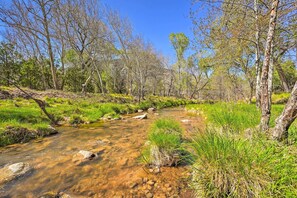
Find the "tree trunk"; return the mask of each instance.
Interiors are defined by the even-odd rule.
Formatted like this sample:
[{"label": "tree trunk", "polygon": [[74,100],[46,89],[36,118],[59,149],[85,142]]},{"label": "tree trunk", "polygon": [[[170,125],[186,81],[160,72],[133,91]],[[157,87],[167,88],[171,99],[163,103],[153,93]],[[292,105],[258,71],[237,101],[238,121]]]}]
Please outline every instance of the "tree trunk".
[{"label": "tree trunk", "polygon": [[290,89],[286,78],[283,70],[280,64],[278,63],[276,63],[276,71],[277,71],[283,87],[284,91],[288,93],[289,91],[290,93]]},{"label": "tree trunk", "polygon": [[86,80],[85,83],[82,84],[82,92],[81,90],[82,94],[84,94],[86,93],[86,88],[93,75],[93,70],[90,75]]},{"label": "tree trunk", "polygon": [[280,0],[273,0],[270,15],[269,29],[268,30],[266,44],[264,58],[262,70],[261,85],[261,113],[262,111],[261,119],[260,128],[261,126],[261,131],[267,131],[269,128],[269,122],[271,113],[270,110],[269,101],[268,82],[268,75],[270,63],[271,53],[272,42],[274,35],[276,25],[277,17],[277,12],[279,1]]},{"label": "tree trunk", "polygon": [[95,68],[98,76],[99,82],[100,84],[101,92],[104,96],[105,93],[103,84],[102,77],[98,68],[94,65]]},{"label": "tree trunk", "polygon": [[260,58],[260,42],[259,35],[260,29],[259,31],[258,16],[258,0],[254,0],[254,7],[255,17],[256,31],[255,36],[256,42],[255,55],[256,63],[255,61],[256,69],[256,104],[257,108],[260,108],[261,96],[261,75]]},{"label": "tree trunk", "polygon": [[179,60],[178,62],[178,97],[181,97],[181,83],[182,85],[181,80],[181,64]]},{"label": "tree trunk", "polygon": [[56,69],[54,63],[54,57],[52,47],[50,36],[48,24],[47,14],[45,9],[45,5],[42,1],[41,6],[43,17],[43,23],[45,31],[45,35],[46,37],[48,50],[50,62],[50,65],[52,77],[54,89],[58,89],[57,82]]},{"label": "tree trunk", "polygon": [[296,81],[290,97],[282,113],[276,120],[276,125],[273,131],[272,137],[277,140],[279,141],[286,140],[288,136],[288,130],[291,124],[293,123],[297,116],[297,81]]},{"label": "tree trunk", "polygon": [[269,100],[268,105],[270,110],[271,108],[272,103],[272,99],[271,96],[272,98],[273,84],[273,80],[274,64],[274,42],[272,41],[271,47],[270,62],[268,76],[268,102]]}]

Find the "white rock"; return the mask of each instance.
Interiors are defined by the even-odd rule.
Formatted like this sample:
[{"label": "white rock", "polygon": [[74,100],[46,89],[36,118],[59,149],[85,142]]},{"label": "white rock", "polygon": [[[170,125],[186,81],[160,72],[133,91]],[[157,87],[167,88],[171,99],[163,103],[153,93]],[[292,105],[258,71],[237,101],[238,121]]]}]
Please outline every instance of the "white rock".
[{"label": "white rock", "polygon": [[95,157],[96,155],[93,153],[89,151],[81,150],[80,149],[79,154],[83,156],[83,159],[91,159]]},{"label": "white rock", "polygon": [[147,114],[142,114],[144,115],[141,115],[133,117],[135,119],[147,119]]},{"label": "white rock", "polygon": [[150,108],[146,111],[151,112],[157,111],[156,110],[156,108]]},{"label": "white rock", "polygon": [[0,185],[4,184],[17,178],[26,174],[26,173],[30,173],[28,172],[32,170],[32,169],[28,163],[19,162],[19,163],[12,164],[4,167],[1,169],[0,170]]}]

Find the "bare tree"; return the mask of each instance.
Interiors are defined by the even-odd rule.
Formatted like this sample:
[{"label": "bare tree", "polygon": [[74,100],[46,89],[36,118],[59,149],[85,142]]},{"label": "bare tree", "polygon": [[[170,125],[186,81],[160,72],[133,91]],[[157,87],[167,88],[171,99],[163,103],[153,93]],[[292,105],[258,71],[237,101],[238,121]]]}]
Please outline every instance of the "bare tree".
[{"label": "bare tree", "polygon": [[266,44],[264,58],[262,70],[261,85],[261,111],[262,113],[261,118],[261,122],[260,126],[262,131],[267,131],[269,128],[269,123],[271,112],[271,106],[269,101],[271,96],[269,95],[268,86],[269,68],[271,59],[272,45],[274,35],[275,31],[277,16],[277,12],[278,8],[279,0],[273,0],[270,13],[269,29],[268,30]]}]

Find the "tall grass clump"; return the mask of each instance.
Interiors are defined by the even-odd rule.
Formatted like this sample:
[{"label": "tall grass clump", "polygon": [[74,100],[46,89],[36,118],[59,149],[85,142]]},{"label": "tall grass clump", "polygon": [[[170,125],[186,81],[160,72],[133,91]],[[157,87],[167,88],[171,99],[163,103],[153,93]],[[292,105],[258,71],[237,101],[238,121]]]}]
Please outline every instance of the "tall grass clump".
[{"label": "tall grass clump", "polygon": [[193,177],[192,184],[198,195],[204,197],[258,197],[267,190],[273,181],[270,174],[272,160],[273,156],[269,152],[269,150],[263,149],[243,140],[237,140],[212,132],[207,132],[196,136],[192,144],[196,159],[196,161],[193,166]]},{"label": "tall grass clump", "polygon": [[244,129],[254,127],[258,125],[260,121],[260,111],[253,105],[241,103],[217,103],[213,104],[209,104],[189,105],[188,104],[187,109],[194,109],[202,111],[206,118],[206,120],[215,126],[220,127],[225,131],[233,132],[237,133],[244,130]]},{"label": "tall grass clump", "polygon": [[182,147],[182,129],[179,124],[179,123],[173,120],[169,119],[159,119],[154,122],[151,127],[149,131],[148,140],[143,151],[143,158],[145,162],[150,165],[159,166],[157,167],[164,166],[169,166],[178,165],[183,160],[184,154]]}]

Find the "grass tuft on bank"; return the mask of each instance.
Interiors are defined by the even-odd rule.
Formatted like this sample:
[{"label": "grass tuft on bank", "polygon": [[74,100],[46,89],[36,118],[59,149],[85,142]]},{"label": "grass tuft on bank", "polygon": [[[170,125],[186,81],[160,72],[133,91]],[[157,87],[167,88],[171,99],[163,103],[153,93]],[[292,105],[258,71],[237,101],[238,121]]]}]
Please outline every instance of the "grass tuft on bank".
[{"label": "grass tuft on bank", "polygon": [[189,157],[183,146],[182,135],[183,131],[178,122],[171,119],[166,118],[162,119],[159,119],[154,122],[150,128],[148,136],[148,140],[145,145],[142,154],[143,160],[145,164],[151,165],[159,167],[164,166],[177,166],[178,164],[186,162]]},{"label": "grass tuft on bank", "polygon": [[[258,131],[256,126],[259,124],[260,114],[254,105],[238,103],[217,103],[212,105],[206,104],[192,105],[188,105],[187,109],[195,110],[200,115],[204,116],[207,122],[207,130],[203,133],[196,133],[191,144],[191,147],[196,160],[192,167],[192,185],[196,192],[201,197],[297,197],[297,168],[296,121],[290,129],[290,145],[283,145],[269,139],[269,136]],[[270,125],[274,126],[274,119],[282,112],[283,105],[273,105],[272,110],[272,119]],[[247,129],[253,129],[253,136],[247,136]]]}]

